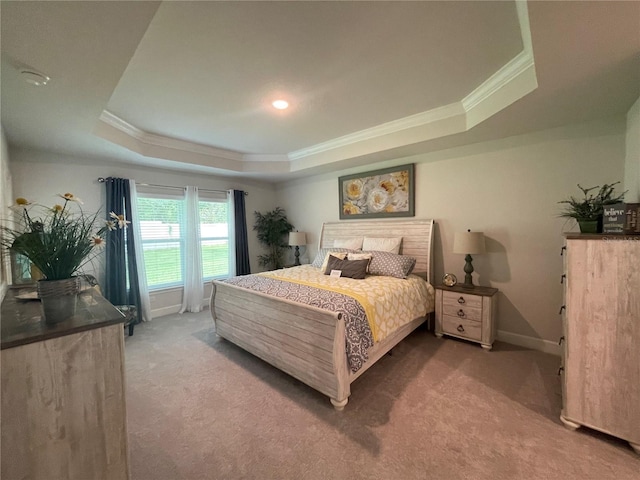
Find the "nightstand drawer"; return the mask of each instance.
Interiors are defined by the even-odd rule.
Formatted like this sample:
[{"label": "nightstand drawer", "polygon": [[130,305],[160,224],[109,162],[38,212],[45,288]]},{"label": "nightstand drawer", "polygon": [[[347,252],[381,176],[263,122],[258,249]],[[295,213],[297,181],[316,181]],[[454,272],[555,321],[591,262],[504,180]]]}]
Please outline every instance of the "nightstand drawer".
[{"label": "nightstand drawer", "polygon": [[442,328],[445,334],[446,333],[470,339],[471,340],[481,341],[482,334],[481,323],[474,321],[451,316],[445,314],[442,318]]},{"label": "nightstand drawer", "polygon": [[445,304],[443,306],[443,314],[446,315],[462,319],[469,320],[478,321],[478,322],[482,321],[482,307],[474,308],[466,306]]},{"label": "nightstand drawer", "polygon": [[463,293],[444,291],[443,294],[443,305],[455,305],[461,307],[463,306],[466,307],[482,309],[482,297],[478,295]]}]

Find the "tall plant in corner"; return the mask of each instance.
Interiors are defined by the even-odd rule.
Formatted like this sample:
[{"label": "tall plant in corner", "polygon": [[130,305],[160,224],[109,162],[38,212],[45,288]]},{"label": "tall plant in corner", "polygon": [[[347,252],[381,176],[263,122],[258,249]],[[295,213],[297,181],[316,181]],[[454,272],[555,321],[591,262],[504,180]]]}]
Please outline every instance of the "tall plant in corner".
[{"label": "tall plant in corner", "polygon": [[289,248],[287,241],[289,233],[294,230],[294,226],[287,220],[285,210],[277,206],[275,209],[264,214],[254,211],[255,223],[252,229],[257,232],[257,237],[259,242],[268,249],[268,253],[263,255],[258,256],[259,266],[264,266],[272,270],[284,267],[282,258],[285,250]]}]

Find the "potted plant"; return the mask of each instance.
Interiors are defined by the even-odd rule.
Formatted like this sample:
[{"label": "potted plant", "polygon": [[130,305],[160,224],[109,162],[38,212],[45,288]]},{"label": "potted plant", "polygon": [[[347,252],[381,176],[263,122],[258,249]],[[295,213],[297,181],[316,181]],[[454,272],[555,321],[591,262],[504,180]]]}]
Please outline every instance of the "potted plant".
[{"label": "potted plant", "polygon": [[[0,244],[13,252],[25,256],[45,277],[37,282],[38,295],[41,301],[45,323],[58,323],[74,315],[80,282],[76,275],[84,265],[92,259],[104,245],[105,238],[108,231],[126,227],[129,222],[121,215],[110,212],[110,219],[104,222],[98,222],[97,214],[85,215],[80,207],[81,201],[71,193],[59,194],[64,203],[48,207],[35,204],[23,198],[17,198],[15,205],[11,207],[20,214],[13,227],[3,226],[0,232]],[[69,203],[77,206],[79,213],[72,212]],[[33,209],[41,210],[41,214],[34,214]]]},{"label": "potted plant", "polygon": [[290,248],[287,242],[288,234],[294,230],[294,226],[287,220],[285,210],[277,206],[274,210],[263,214],[259,212],[255,211],[255,223],[252,230],[257,231],[258,241],[270,251],[266,254],[258,256],[259,266],[264,266],[270,269],[278,269],[283,267],[283,263],[282,259],[285,249]]},{"label": "potted plant", "polygon": [[[601,231],[602,227],[602,218],[605,205],[613,204],[623,201],[626,191],[618,195],[614,195],[615,186],[621,182],[614,182],[616,183],[587,188],[577,185],[583,194],[582,198],[571,197],[558,203],[566,204],[567,206],[559,216],[573,218],[578,222],[581,233],[597,233]],[[597,193],[591,193],[597,190]]]}]

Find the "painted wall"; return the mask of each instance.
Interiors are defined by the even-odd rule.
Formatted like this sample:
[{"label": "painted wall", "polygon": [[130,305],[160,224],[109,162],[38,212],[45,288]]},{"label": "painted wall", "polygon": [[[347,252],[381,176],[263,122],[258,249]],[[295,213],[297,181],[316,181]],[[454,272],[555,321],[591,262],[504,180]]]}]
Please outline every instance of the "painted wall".
[{"label": "painted wall", "polygon": [[[0,191],[0,222],[4,219],[8,219],[9,213],[8,207],[13,203],[12,184],[12,179],[9,164],[9,156],[7,143],[3,127],[0,125],[0,184],[2,187]],[[3,299],[10,281],[10,268],[8,255],[4,249],[0,248],[0,301]]]},{"label": "painted wall", "polygon": [[[435,278],[440,280],[445,272],[451,272],[463,279],[464,256],[451,253],[455,231],[485,231],[488,253],[474,257],[474,283],[500,288],[498,323],[500,339],[556,353],[561,327],[558,310],[562,303],[562,288],[560,281],[563,268],[560,250],[563,243],[562,232],[576,228],[558,216],[559,202],[571,194],[580,194],[575,184],[590,185],[615,182],[623,178],[625,158],[625,118],[573,126],[371,165],[372,169],[408,163],[416,163],[416,218],[433,218],[437,222],[434,247]],[[369,170],[359,168],[279,184],[277,200],[288,212],[290,220],[302,231],[309,232],[309,257],[313,259],[322,222],[338,220],[338,176]]]},{"label": "painted wall", "polygon": [[[252,230],[254,210],[265,211],[276,207],[274,186],[266,183],[200,174],[188,174],[176,171],[129,166],[121,163],[110,163],[106,160],[90,160],[31,150],[11,150],[11,168],[13,175],[13,185],[15,194],[47,205],[56,203],[56,194],[70,192],[77,196],[84,202],[83,210],[91,213],[101,211],[105,202],[105,192],[104,185],[98,182],[97,178],[110,176],[136,179],[136,182],[175,186],[193,185],[202,188],[226,190],[232,188],[247,191],[246,204],[249,235],[249,249],[252,271],[259,271],[257,257],[262,251]],[[154,317],[179,311],[182,300],[182,288],[158,291],[151,294],[151,305]],[[104,255],[85,273],[94,273],[100,280],[103,276],[103,267]],[[210,294],[210,287],[208,285],[204,292],[207,299]]]},{"label": "painted wall", "polygon": [[628,191],[624,199],[629,203],[635,203],[640,202],[640,97],[632,107],[627,114],[626,143],[625,173],[624,180],[624,190]]}]

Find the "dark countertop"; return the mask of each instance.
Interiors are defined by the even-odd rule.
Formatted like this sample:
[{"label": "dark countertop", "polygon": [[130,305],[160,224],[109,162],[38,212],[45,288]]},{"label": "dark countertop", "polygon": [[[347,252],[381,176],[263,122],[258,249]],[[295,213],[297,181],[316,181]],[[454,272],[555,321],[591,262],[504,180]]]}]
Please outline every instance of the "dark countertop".
[{"label": "dark countertop", "polygon": [[443,285],[436,285],[435,288],[440,290],[453,292],[465,294],[470,294],[484,296],[492,296],[498,292],[498,288],[479,286],[467,287],[463,284],[457,284],[450,287]]},{"label": "dark countertop", "polygon": [[565,239],[580,240],[592,240],[615,241],[640,241],[640,235],[621,234],[615,233],[600,233],[596,234],[580,233],[576,233],[568,232],[564,233]]},{"label": "dark countertop", "polygon": [[17,288],[13,287],[8,290],[2,303],[0,312],[1,334],[1,349],[10,348],[103,327],[124,322],[124,315],[94,289],[85,290],[79,296],[75,315],[68,320],[52,325],[46,324],[41,316],[40,300],[31,300],[27,301],[16,299],[15,296],[36,291],[34,287]]}]

